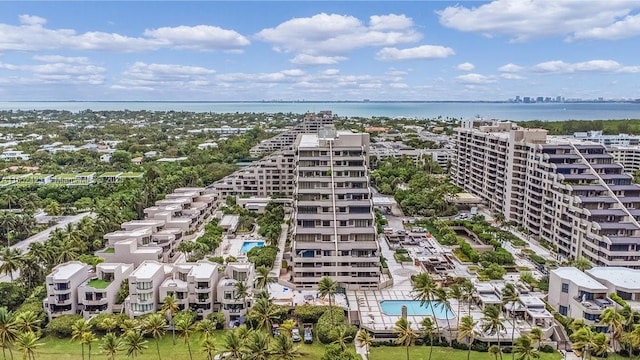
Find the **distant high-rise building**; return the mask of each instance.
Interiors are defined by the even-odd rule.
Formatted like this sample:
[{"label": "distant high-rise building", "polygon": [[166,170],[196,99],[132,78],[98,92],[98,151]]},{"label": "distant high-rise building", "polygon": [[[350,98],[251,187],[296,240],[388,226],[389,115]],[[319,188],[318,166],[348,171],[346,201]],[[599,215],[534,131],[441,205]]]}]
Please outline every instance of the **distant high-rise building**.
[{"label": "distant high-rise building", "polygon": [[523,100],[524,103],[530,103],[532,102],[530,97],[524,97]]},{"label": "distant high-rise building", "polygon": [[540,96],[536,98],[536,102],[540,103],[544,102],[544,98],[541,96]]}]

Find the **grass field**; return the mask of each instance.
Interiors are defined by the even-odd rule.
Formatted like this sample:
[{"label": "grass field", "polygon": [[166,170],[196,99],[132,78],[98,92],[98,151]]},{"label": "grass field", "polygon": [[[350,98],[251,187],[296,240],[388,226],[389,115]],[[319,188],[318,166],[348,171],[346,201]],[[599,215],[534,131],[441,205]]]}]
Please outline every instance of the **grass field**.
[{"label": "grass field", "polygon": [[[77,360],[82,358],[80,344],[66,339],[48,337],[39,341],[43,344],[37,351],[36,360]],[[160,351],[162,359],[177,360],[189,359],[189,353],[187,347],[182,339],[176,338],[177,344],[172,346],[172,337],[170,333],[160,340]],[[406,360],[406,351],[404,347],[381,346],[371,348],[369,360]],[[463,350],[457,350],[449,348],[434,347],[432,360],[467,360],[467,352]],[[324,346],[317,341],[312,344],[299,344],[303,356],[299,359],[308,360],[320,360],[324,352]],[[410,350],[410,360],[428,360],[429,346],[412,346]],[[147,348],[142,355],[135,357],[139,360],[153,360],[157,359],[156,343],[154,339],[148,339]],[[206,360],[206,354],[202,353],[200,346],[202,339],[197,334],[191,338],[191,344],[194,360]],[[100,350],[100,340],[92,345],[91,359],[108,359]],[[493,360],[493,356],[486,353],[481,353],[472,351],[469,359],[478,360]],[[540,360],[561,360],[561,355],[557,353],[551,354],[545,354],[541,353]],[[222,339],[224,332],[220,330],[215,337],[217,347],[220,351],[224,348]],[[125,351],[115,357],[122,360],[128,359]],[[19,360],[22,356],[14,349],[14,357]],[[511,354],[503,354],[504,360],[511,360]],[[85,346],[85,359],[87,359],[88,350]],[[353,350],[353,343],[349,347]]]}]

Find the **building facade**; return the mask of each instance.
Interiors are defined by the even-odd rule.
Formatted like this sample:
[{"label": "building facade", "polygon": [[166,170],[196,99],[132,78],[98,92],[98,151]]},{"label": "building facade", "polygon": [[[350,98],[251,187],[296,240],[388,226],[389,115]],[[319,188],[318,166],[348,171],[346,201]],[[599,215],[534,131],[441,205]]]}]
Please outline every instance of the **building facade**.
[{"label": "building facade", "polygon": [[452,165],[452,174],[454,183],[464,190],[482,198],[492,210],[503,214],[506,220],[513,221],[522,226],[533,236],[556,246],[558,256],[562,259],[588,258],[595,266],[617,266],[640,268],[640,223],[640,185],[634,184],[631,175],[623,173],[621,164],[617,164],[602,144],[564,139],[548,139],[546,130],[519,128],[508,122],[497,123],[475,127],[472,121],[463,121],[462,127],[457,129],[455,154]]},{"label": "building facade", "polygon": [[43,301],[43,306],[45,311],[50,319],[63,315],[74,315],[79,313],[79,302],[77,290],[79,286],[93,275],[91,271],[91,266],[77,261],[73,261],[57,265],[46,278],[46,284],[47,296]]},{"label": "building facade", "polygon": [[368,173],[369,151],[369,135],[365,133],[337,132],[332,127],[313,134],[301,134],[296,141],[295,169],[294,213],[292,221],[292,232],[293,240],[292,251],[293,273],[292,282],[301,288],[315,288],[319,280],[324,276],[329,276],[343,287],[349,289],[377,289],[380,285],[380,251],[375,228],[371,191]]}]

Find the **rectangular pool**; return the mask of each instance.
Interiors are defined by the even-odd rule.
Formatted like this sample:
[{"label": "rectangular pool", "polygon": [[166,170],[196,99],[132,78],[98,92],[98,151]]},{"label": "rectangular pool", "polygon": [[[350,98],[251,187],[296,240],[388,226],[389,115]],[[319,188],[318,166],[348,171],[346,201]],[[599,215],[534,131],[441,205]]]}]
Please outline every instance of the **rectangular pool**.
[{"label": "rectangular pool", "polygon": [[248,251],[255,247],[263,247],[264,245],[264,241],[246,241],[242,244],[240,252],[241,250],[241,252],[246,254]]},{"label": "rectangular pool", "polygon": [[403,305],[407,306],[407,315],[431,315],[438,319],[451,319],[455,317],[454,313],[447,306],[435,301],[434,302],[426,301],[422,306],[420,305],[421,301],[417,300],[385,300],[380,302],[380,306],[384,314],[389,315],[395,315],[397,316],[402,315],[402,307]]}]

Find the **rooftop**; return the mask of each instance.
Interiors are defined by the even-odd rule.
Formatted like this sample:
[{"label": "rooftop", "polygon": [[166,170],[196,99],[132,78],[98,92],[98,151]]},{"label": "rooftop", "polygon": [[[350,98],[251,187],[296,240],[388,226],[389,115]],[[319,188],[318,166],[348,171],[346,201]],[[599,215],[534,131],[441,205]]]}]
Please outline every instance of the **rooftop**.
[{"label": "rooftop", "polygon": [[131,275],[142,279],[149,279],[159,270],[163,271],[163,264],[153,261],[145,261],[137,267],[132,273]]},{"label": "rooftop", "polygon": [[599,290],[606,291],[607,289],[606,287],[594,279],[578,269],[574,267],[561,267],[550,271],[560,277],[560,278],[569,280],[578,286],[592,290]]},{"label": "rooftop", "polygon": [[67,280],[69,279],[78,272],[85,268],[88,270],[87,265],[83,263],[76,261],[72,261],[56,266],[53,270],[52,274],[53,280]]},{"label": "rooftop", "polygon": [[640,270],[620,267],[595,267],[586,271],[586,273],[597,279],[605,280],[617,287],[628,289],[636,289],[640,290]]}]

